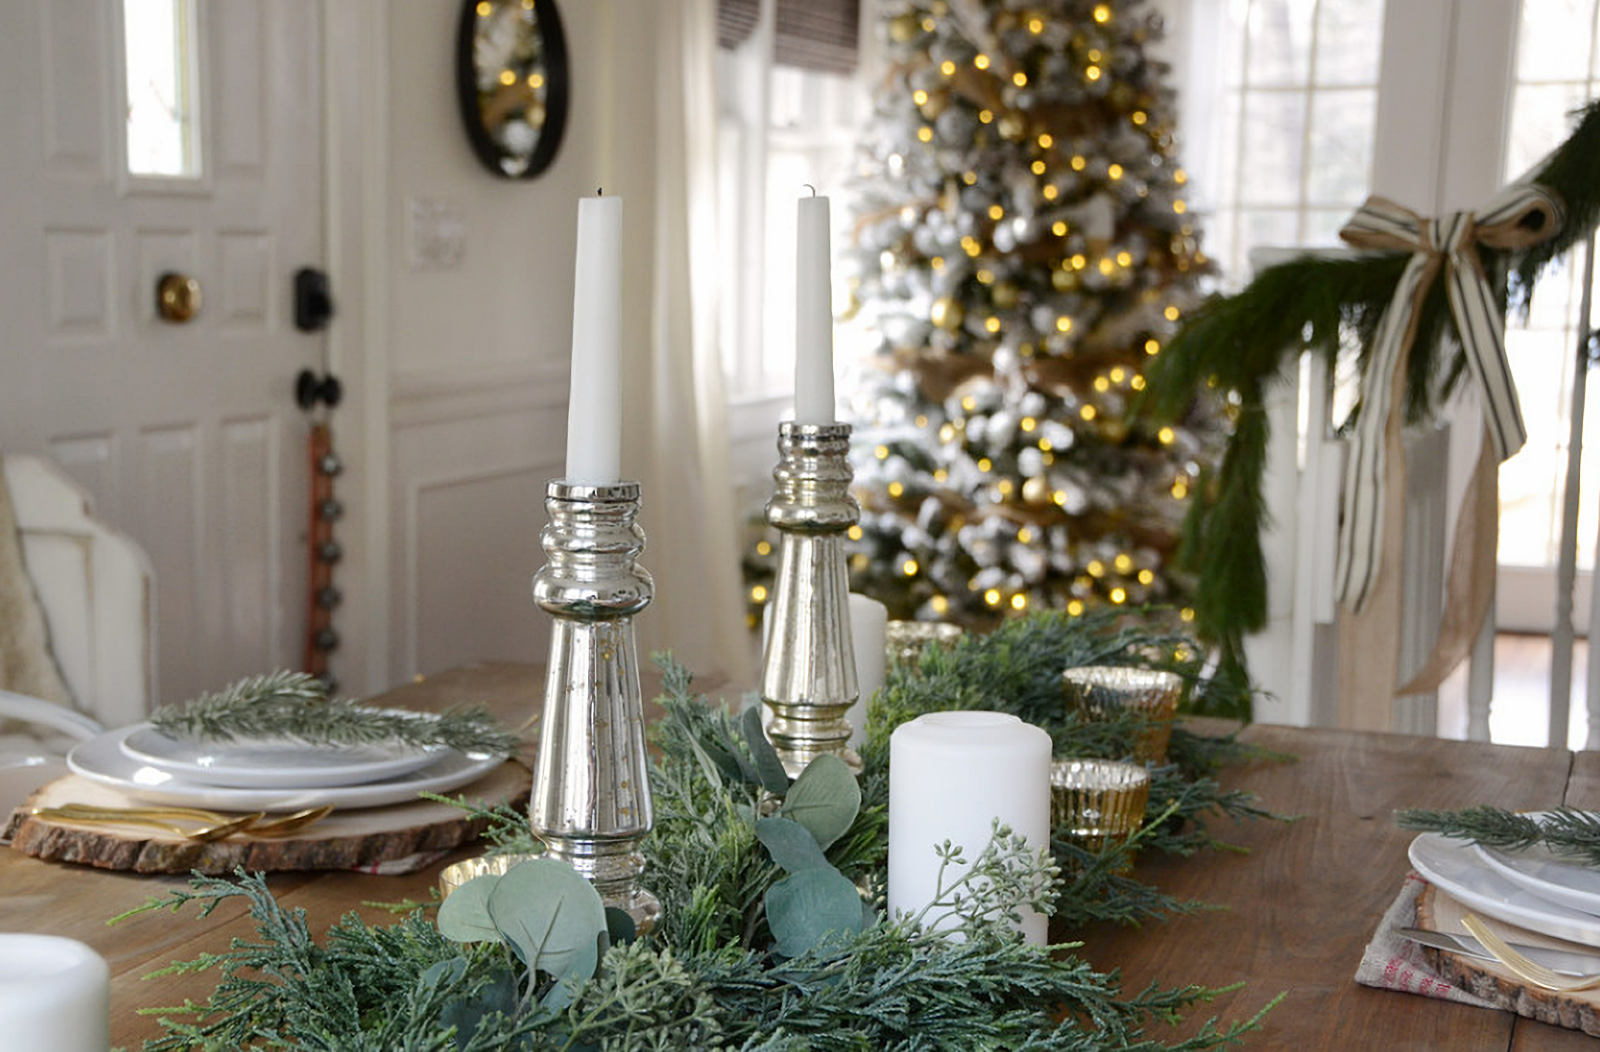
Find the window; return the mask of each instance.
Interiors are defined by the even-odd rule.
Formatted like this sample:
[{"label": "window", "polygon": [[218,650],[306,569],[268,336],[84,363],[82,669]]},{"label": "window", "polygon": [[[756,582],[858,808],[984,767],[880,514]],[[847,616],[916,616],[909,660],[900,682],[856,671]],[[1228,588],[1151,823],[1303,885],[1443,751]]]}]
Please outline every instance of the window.
[{"label": "window", "polygon": [[[719,7],[720,170],[724,267],[721,336],[728,392],[737,403],[787,395],[793,379],[796,201],[813,189],[829,197],[834,234],[834,301],[836,312],[846,305],[848,293],[838,261],[846,248],[850,220],[849,179],[857,123],[867,99],[856,78],[858,2],[805,3],[800,0],[723,0]],[[835,350],[842,371],[851,355],[843,343]]]},{"label": "window", "polygon": [[[1188,64],[1211,68],[1202,80],[1190,76],[1185,120],[1191,130],[1179,146],[1195,178],[1204,248],[1218,263],[1226,284],[1238,288],[1250,280],[1249,253],[1254,247],[1325,246],[1336,244],[1338,230],[1367,194],[1370,178],[1385,0],[1228,0],[1192,5]],[[1220,100],[1213,113],[1202,113],[1207,97]]]},{"label": "window", "polygon": [[[1499,561],[1505,567],[1555,567],[1558,554],[1582,288],[1582,252],[1574,252],[1541,280],[1526,323],[1514,316],[1508,320],[1507,348],[1528,433],[1528,444],[1501,472],[1501,521]],[[1568,114],[1596,93],[1600,51],[1596,46],[1597,10],[1596,0],[1523,0],[1504,176],[1507,182],[1524,174],[1571,132]],[[1584,422],[1582,442],[1585,449],[1580,492],[1592,495],[1600,484],[1600,414],[1589,413]],[[1599,508],[1592,496],[1579,502],[1577,565],[1584,570],[1593,566]]]},{"label": "window", "polygon": [[123,0],[127,119],[126,124],[127,168],[130,175],[154,177],[195,177],[201,174],[197,113],[195,0]]}]

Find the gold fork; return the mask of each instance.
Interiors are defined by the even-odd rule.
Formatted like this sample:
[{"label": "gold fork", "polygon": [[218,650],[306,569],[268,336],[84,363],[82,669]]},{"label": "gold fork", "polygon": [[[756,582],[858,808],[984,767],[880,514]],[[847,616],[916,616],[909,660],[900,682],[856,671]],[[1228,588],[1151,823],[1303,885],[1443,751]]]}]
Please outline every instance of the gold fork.
[{"label": "gold fork", "polygon": [[[321,820],[335,809],[330,805],[310,808],[268,820],[261,812],[243,815],[233,815],[200,809],[175,806],[139,808],[122,808],[74,803],[67,803],[51,808],[35,808],[33,813],[46,817],[72,821],[103,822],[125,822],[147,825],[183,834],[191,839],[210,841],[240,832],[259,837],[280,837],[288,835]],[[203,822],[204,828],[190,832],[188,826],[179,823],[188,821]]]},{"label": "gold fork", "polygon": [[[170,821],[159,812],[140,811],[136,809],[98,809],[77,805],[58,807],[34,807],[30,813],[39,817],[83,824],[134,824],[160,829],[200,842],[212,842],[245,830],[255,822],[263,818],[265,813],[258,812],[236,816],[221,822],[215,822],[196,828]],[[172,815],[168,812],[169,817],[181,818],[194,816]]]},{"label": "gold fork", "polygon": [[1461,921],[1466,930],[1478,940],[1488,952],[1519,977],[1540,987],[1559,992],[1573,992],[1600,986],[1600,974],[1573,976],[1563,975],[1532,961],[1512,948],[1497,936],[1475,915],[1468,914]]}]

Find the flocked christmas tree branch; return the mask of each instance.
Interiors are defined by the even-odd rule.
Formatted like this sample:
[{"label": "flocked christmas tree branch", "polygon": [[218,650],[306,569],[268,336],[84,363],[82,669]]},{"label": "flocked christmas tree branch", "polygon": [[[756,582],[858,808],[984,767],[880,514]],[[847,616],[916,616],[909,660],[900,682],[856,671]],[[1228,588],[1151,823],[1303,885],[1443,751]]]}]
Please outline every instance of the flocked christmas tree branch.
[{"label": "flocked christmas tree branch", "polygon": [[470,753],[509,755],[517,749],[518,737],[500,728],[484,707],[464,708],[433,715],[359,705],[351,701],[329,699],[322,681],[304,673],[283,671],[244,679],[218,692],[206,694],[182,706],[164,707],[151,717],[151,723],[164,734],[179,739],[231,741],[242,738],[265,739],[284,738],[315,745],[357,745],[393,743],[415,748],[447,747]]}]

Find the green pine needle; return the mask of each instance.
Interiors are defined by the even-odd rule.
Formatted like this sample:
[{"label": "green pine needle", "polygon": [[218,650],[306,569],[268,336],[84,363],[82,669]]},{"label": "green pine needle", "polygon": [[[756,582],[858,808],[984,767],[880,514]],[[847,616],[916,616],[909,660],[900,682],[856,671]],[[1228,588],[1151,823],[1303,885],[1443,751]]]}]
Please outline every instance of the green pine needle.
[{"label": "green pine needle", "polygon": [[1457,811],[1441,811],[1418,809],[1403,810],[1396,813],[1396,822],[1403,829],[1431,832],[1505,850],[1521,850],[1541,844],[1556,855],[1588,866],[1600,867],[1600,813],[1561,807],[1538,816],[1482,805]]},{"label": "green pine needle", "polygon": [[290,739],[313,745],[359,745],[396,743],[415,748],[448,747],[467,753],[510,755],[518,748],[518,737],[500,728],[485,707],[459,708],[435,716],[360,705],[346,699],[330,700],[321,681],[304,673],[282,671],[241,680],[218,692],[202,696],[185,705],[160,708],[151,718],[152,726],[169,737],[183,740]]}]

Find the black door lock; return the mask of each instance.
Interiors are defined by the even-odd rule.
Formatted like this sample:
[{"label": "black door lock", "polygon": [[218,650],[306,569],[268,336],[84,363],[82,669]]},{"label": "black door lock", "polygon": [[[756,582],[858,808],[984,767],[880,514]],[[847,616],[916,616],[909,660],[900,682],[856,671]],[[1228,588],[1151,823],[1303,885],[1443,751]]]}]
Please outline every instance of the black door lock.
[{"label": "black door lock", "polygon": [[294,322],[297,329],[304,332],[318,331],[326,327],[334,312],[328,276],[324,271],[310,267],[303,267],[296,271],[294,278]]}]

